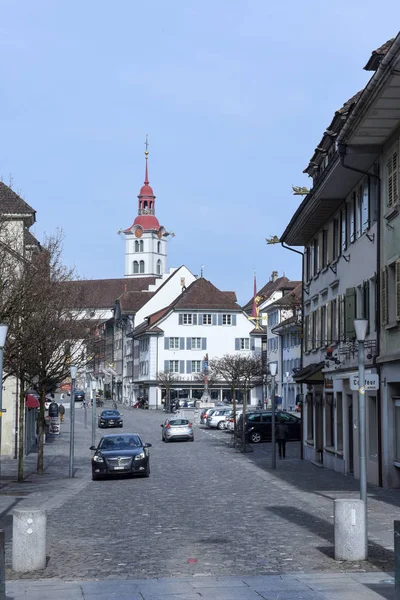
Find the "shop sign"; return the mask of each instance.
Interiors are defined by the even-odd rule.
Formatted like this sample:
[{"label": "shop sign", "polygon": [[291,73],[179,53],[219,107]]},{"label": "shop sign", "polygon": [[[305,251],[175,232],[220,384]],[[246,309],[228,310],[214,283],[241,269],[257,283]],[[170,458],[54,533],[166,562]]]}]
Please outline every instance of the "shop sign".
[{"label": "shop sign", "polygon": [[[365,391],[374,391],[379,389],[379,378],[378,374],[366,374],[365,377],[365,382],[363,387]],[[350,375],[350,389],[354,391],[359,391],[359,378],[358,374]]]},{"label": "shop sign", "polygon": [[324,380],[324,389],[327,390],[333,390],[334,388],[334,384],[333,377],[325,377]]},{"label": "shop sign", "polygon": [[49,434],[55,435],[59,435],[60,433],[60,418],[58,417],[50,417],[49,422]]}]

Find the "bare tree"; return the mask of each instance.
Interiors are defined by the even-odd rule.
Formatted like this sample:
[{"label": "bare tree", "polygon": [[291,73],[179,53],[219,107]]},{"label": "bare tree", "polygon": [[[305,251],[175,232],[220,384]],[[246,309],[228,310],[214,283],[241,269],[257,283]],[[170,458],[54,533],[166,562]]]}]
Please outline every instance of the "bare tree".
[{"label": "bare tree", "polygon": [[236,394],[237,390],[240,386],[241,375],[242,371],[242,363],[240,355],[226,354],[220,358],[212,359],[210,362],[210,369],[215,375],[225,380],[228,386],[230,387],[232,395],[233,414],[234,422],[234,437],[233,444],[236,446],[238,434],[237,429],[237,403]]},{"label": "bare tree", "polygon": [[165,401],[165,408],[168,413],[171,407],[171,400],[170,395],[171,389],[173,385],[181,380],[180,376],[175,373],[168,370],[162,370],[157,373],[157,382],[159,386],[165,388],[166,392]]},{"label": "bare tree", "polygon": [[246,423],[247,401],[248,392],[253,388],[259,385],[262,385],[263,367],[262,360],[260,355],[240,356],[241,362],[240,385],[243,392],[243,406],[242,421],[241,444],[241,452],[247,452],[247,436]]}]

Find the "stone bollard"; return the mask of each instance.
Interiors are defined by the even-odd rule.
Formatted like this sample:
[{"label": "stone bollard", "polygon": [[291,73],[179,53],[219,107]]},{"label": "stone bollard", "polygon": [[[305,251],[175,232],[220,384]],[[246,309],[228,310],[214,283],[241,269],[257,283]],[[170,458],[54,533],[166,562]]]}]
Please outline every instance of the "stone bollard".
[{"label": "stone bollard", "polygon": [[0,600],[6,600],[6,594],[5,573],[5,534],[4,530],[0,530]]},{"label": "stone bollard", "polygon": [[339,499],[334,501],[334,546],[335,560],[358,561],[367,559],[368,551],[366,524],[366,509],[364,501],[357,499]]},{"label": "stone bollard", "polygon": [[394,548],[395,570],[395,585],[396,591],[400,598],[400,520],[394,520]]},{"label": "stone bollard", "polygon": [[12,570],[19,572],[27,572],[45,568],[46,564],[46,511],[38,509],[13,509],[13,516],[12,556]]}]

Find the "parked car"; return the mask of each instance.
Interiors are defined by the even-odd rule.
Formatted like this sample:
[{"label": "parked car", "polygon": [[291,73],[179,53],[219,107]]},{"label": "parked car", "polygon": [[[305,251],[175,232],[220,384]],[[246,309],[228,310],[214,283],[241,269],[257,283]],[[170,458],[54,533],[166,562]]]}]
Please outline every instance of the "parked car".
[{"label": "parked car", "polygon": [[183,440],[194,441],[194,436],[193,427],[189,420],[184,418],[176,418],[172,417],[165,420],[164,424],[161,424],[162,430],[162,440],[165,442],[169,442],[173,440]]},{"label": "parked car", "polygon": [[77,390],[79,389],[75,390],[75,394],[74,399],[75,397],[75,403],[76,401],[80,401],[82,402],[85,398],[85,392],[82,390]]},{"label": "parked car", "polygon": [[151,447],[151,443],[143,443],[139,435],[134,433],[128,433],[126,434],[118,434],[106,435],[102,437],[97,447],[93,446],[89,448],[95,452],[92,458],[92,479],[95,480],[108,476],[123,474],[127,474],[134,475],[138,474],[147,477],[150,475],[150,461],[148,448]]},{"label": "parked car", "polygon": [[[233,432],[234,432],[234,421],[233,412],[232,410],[232,414],[226,417],[226,425],[225,427],[228,431]],[[238,423],[239,418],[242,413],[242,409],[237,409],[236,414],[236,422]]]},{"label": "parked car", "polygon": [[[262,441],[271,441],[271,433],[272,411],[251,411],[246,414],[246,421],[249,441],[253,443],[258,443]],[[278,423],[280,419],[283,419],[288,427],[288,440],[295,441],[300,440],[301,432],[301,421],[299,417],[283,411],[276,411],[276,423]],[[238,435],[241,436],[243,415],[240,415],[238,422]]]},{"label": "parked car", "polygon": [[123,423],[122,414],[118,410],[110,409],[106,409],[101,412],[98,418],[98,428],[115,427],[123,427]]},{"label": "parked car", "polygon": [[215,408],[205,408],[207,409],[203,409],[200,415],[200,424],[206,424],[207,420],[207,417],[211,414],[217,409]]},{"label": "parked car", "polygon": [[225,420],[226,416],[233,414],[231,409],[218,409],[214,411],[209,415],[208,414],[206,423],[208,427],[212,428],[223,429],[225,428]]}]

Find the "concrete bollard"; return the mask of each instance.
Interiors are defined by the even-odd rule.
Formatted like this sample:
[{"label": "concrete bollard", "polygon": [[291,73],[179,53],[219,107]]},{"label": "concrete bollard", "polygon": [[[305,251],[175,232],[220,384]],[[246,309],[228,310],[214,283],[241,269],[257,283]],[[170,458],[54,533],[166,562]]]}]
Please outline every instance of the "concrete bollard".
[{"label": "concrete bollard", "polygon": [[400,598],[400,520],[394,520],[394,548],[395,570],[395,585],[396,591]]},{"label": "concrete bollard", "polygon": [[0,530],[0,600],[6,600],[6,594],[5,573],[5,534],[4,530]]},{"label": "concrete bollard", "polygon": [[368,551],[366,524],[366,507],[364,501],[357,499],[339,499],[334,501],[334,546],[335,560],[358,561],[367,559]]},{"label": "concrete bollard", "polygon": [[46,511],[38,509],[14,509],[13,514],[12,558],[12,570],[19,572],[27,572],[45,568],[46,564]]}]

